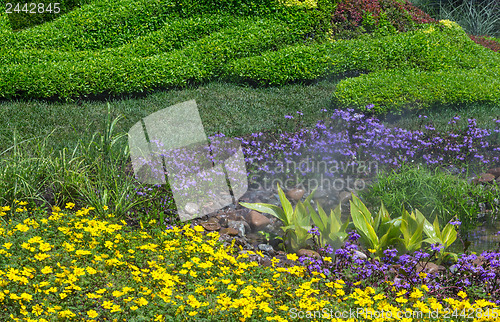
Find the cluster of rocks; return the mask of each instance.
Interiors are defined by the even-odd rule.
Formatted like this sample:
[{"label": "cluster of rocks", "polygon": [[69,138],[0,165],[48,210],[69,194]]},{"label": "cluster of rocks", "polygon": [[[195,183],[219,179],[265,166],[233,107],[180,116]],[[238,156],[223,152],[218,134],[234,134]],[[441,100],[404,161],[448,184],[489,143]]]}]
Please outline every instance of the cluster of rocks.
[{"label": "cluster of rocks", "polygon": [[[250,255],[248,259],[257,261],[260,265],[270,266],[272,257],[280,259],[279,265],[293,265],[294,262],[287,260],[281,238],[283,234],[281,220],[273,216],[245,208],[238,204],[226,207],[213,214],[192,220],[193,224],[202,226],[206,232],[218,231],[225,246],[231,245],[234,239],[234,245],[238,250],[238,254],[248,253],[248,251],[259,251],[265,256]],[[312,199],[315,204],[319,204],[325,209],[332,209],[340,203],[347,209],[353,194],[357,195],[357,191],[317,190]],[[241,198],[239,202],[254,203],[266,203],[281,206],[278,193],[276,190],[268,191],[250,190]],[[299,201],[303,201],[307,195],[307,191],[302,188],[292,188],[285,193],[294,206]],[[319,255],[315,250],[303,248],[296,251],[297,256],[306,256],[319,259]],[[367,256],[359,252],[358,257]]]},{"label": "cluster of rocks", "polygon": [[498,168],[493,168],[482,174],[481,174],[474,178],[472,178],[472,182],[475,184],[492,184],[495,182],[499,184],[500,184],[500,167],[496,167]]}]

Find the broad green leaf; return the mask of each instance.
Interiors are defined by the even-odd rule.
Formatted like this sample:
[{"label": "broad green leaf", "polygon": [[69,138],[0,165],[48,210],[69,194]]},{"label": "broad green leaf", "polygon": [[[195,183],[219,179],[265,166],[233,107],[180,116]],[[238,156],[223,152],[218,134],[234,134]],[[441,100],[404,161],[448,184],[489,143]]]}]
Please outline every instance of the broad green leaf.
[{"label": "broad green leaf", "polygon": [[291,223],[290,222],[284,212],[281,208],[275,205],[262,203],[248,203],[240,202],[240,205],[246,208],[254,210],[259,212],[264,213],[270,214],[281,220],[285,226],[289,225]]},{"label": "broad green leaf", "polygon": [[450,224],[447,224],[443,230],[442,234],[441,235],[443,244],[446,249],[448,247],[456,240],[457,236],[457,232],[454,226]]},{"label": "broad green leaf", "polygon": [[285,194],[278,184],[277,186],[279,197],[283,211],[284,211],[288,221],[290,221],[291,215],[293,212],[293,208],[290,202],[286,197]]},{"label": "broad green leaf", "polygon": [[417,220],[422,221],[423,221],[424,225],[423,229],[426,235],[429,239],[433,239],[437,238],[434,228],[430,223],[420,211],[416,210],[415,213],[416,211]]},{"label": "broad green leaf", "polygon": [[308,209],[314,224],[320,231],[320,232],[324,232],[326,227],[325,224],[318,214],[310,204],[306,204],[306,206]]},{"label": "broad green leaf", "polygon": [[354,203],[366,220],[371,223],[373,219],[372,220],[372,215],[366,207],[361,201],[360,199],[353,194],[352,195],[352,199],[351,204]]},{"label": "broad green leaf", "polygon": [[441,231],[439,225],[439,221],[437,216],[437,214],[433,223],[433,225],[436,236],[439,240],[442,240]]},{"label": "broad green leaf", "polygon": [[294,211],[295,219],[297,220],[297,224],[301,226],[302,227],[311,227],[310,222],[310,217],[306,210],[305,205],[300,202],[298,202],[296,206]]}]

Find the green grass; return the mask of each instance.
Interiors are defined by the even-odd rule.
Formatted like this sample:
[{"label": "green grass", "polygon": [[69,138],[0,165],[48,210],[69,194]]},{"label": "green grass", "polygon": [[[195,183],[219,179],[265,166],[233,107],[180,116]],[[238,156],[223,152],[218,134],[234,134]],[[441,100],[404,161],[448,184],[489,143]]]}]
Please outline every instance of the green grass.
[{"label": "green grass", "polygon": [[400,169],[378,174],[376,181],[371,188],[362,193],[364,200],[372,207],[377,207],[381,200],[390,213],[400,213],[406,208],[408,211],[418,209],[432,222],[437,215],[441,224],[445,224],[456,215],[463,224],[462,229],[469,229],[477,225],[477,215],[482,212],[480,204],[491,205],[487,207],[498,207],[498,198],[500,194],[500,188],[497,183],[489,186],[476,185],[467,181],[467,173],[459,175],[447,173],[441,169],[428,170],[425,165],[408,164]]},{"label": "green grass", "polygon": [[[293,130],[283,117],[288,114],[294,114],[299,110],[303,112],[306,125],[312,125],[325,114],[319,110],[330,106],[330,96],[336,85],[337,80],[323,80],[309,86],[297,84],[267,88],[256,88],[214,81],[197,87],[167,91],[161,91],[142,97],[127,97],[110,101],[113,116],[122,115],[126,117],[117,124],[117,131],[128,131],[132,125],[148,115],[172,105],[192,99],[196,100],[206,133],[210,135],[220,132],[230,136],[235,136],[273,129],[285,129]],[[37,136],[44,136],[58,128],[47,141],[47,147],[58,150],[64,147],[74,148],[79,139],[89,141],[95,130],[103,131],[103,117],[106,113],[106,103],[101,101],[85,101],[70,103],[28,100],[0,101],[0,121],[4,126],[0,128],[0,152],[13,145],[13,134],[16,129],[18,142]]]}]

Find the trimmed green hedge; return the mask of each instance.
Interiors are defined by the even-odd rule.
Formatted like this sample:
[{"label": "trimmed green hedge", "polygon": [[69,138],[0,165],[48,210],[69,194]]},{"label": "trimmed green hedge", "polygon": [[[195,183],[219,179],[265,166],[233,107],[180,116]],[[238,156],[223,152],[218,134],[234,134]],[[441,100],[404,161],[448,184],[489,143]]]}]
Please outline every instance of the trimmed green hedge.
[{"label": "trimmed green hedge", "polygon": [[[204,19],[214,14],[237,17],[248,16],[260,16],[295,23],[308,29],[319,24],[314,18],[314,12],[298,8],[292,8],[277,5],[277,0],[245,0],[240,5],[240,1],[205,1],[202,6],[202,1],[156,0],[98,0],[60,16],[55,20],[9,35],[0,35],[0,42],[6,47],[17,49],[48,49],[71,50],[98,50],[125,45],[138,37],[144,36],[187,17],[200,17]],[[184,9],[179,9],[180,6],[185,6],[189,3],[191,5],[196,4],[198,9],[192,11],[189,15],[181,14]],[[247,10],[242,10],[244,2],[251,7]],[[214,6],[214,9],[203,11],[207,6]],[[231,9],[225,8],[232,2]]]},{"label": "trimmed green hedge", "polygon": [[350,107],[363,108],[370,103],[374,105],[373,111],[383,113],[390,110],[411,109],[416,109],[438,105],[458,105],[474,103],[500,104],[500,64],[495,67],[480,67],[467,70],[463,69],[455,70],[423,71],[415,70],[389,70],[368,74],[355,78],[345,79],[338,84],[336,90],[333,94],[333,100],[335,104],[343,107]]},{"label": "trimmed green hedge", "polygon": [[265,53],[261,56],[251,57],[232,62],[226,68],[226,74],[235,81],[255,83],[261,85],[281,85],[292,81],[313,80],[321,77],[349,72],[372,72],[389,69],[414,68],[431,71],[440,70],[448,70],[460,68],[469,69],[484,65],[495,65],[500,63],[500,57],[495,53],[474,43],[464,32],[445,28],[430,27],[436,30],[430,32],[430,29],[421,30],[373,39],[368,38],[352,40],[345,40],[308,46],[302,45],[292,46],[279,51]]},{"label": "trimmed green hedge", "polygon": [[[159,87],[183,86],[192,81],[197,82],[214,78],[221,75],[223,67],[230,60],[256,55],[269,50],[276,50],[299,41],[302,37],[302,30],[294,30],[281,22],[253,18],[253,19],[240,20],[237,27],[228,28],[191,43],[183,49],[148,57],[121,56],[105,51],[90,53],[75,52],[71,53],[62,53],[60,57],[54,52],[46,51],[46,53],[54,56],[54,60],[40,60],[31,64],[19,64],[13,63],[0,65],[0,96],[8,98],[19,97],[48,98],[54,97],[67,98],[105,93],[114,94],[143,91]],[[33,52],[20,52],[24,60]]]},{"label": "trimmed green hedge", "polygon": [[159,0],[155,1],[145,0],[103,0],[94,2],[81,8],[69,12],[50,22],[0,38],[0,42],[11,48],[23,49],[95,50],[123,45],[139,36],[159,29],[170,19],[174,16],[171,0]]},{"label": "trimmed green hedge", "polygon": [[10,23],[8,18],[7,14],[4,13],[4,9],[0,14],[0,37],[5,33],[10,33],[11,31]]},{"label": "trimmed green hedge", "polygon": [[160,54],[181,48],[214,32],[230,27],[234,27],[242,23],[243,18],[236,18],[228,16],[210,16],[208,17],[197,17],[186,19],[177,19],[167,23],[161,29],[138,38],[129,43],[119,47],[103,49],[102,51],[61,51],[53,49],[34,49],[2,48],[0,51],[0,65],[16,64],[21,65],[25,64],[29,65],[33,65],[45,62],[68,62],[72,61],[77,62],[88,59],[99,59],[107,57],[111,55],[125,57],[145,57]]}]

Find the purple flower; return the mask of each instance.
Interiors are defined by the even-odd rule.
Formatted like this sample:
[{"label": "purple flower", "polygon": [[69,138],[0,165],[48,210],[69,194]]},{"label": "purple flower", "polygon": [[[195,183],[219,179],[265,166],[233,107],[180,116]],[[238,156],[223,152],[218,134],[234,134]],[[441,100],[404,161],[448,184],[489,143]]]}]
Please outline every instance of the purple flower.
[{"label": "purple flower", "polygon": [[293,116],[289,115],[285,115],[285,119],[293,119]]},{"label": "purple flower", "polygon": [[352,231],[348,233],[349,237],[348,236],[349,241],[355,242],[356,241],[361,237],[356,231]]},{"label": "purple flower", "polygon": [[439,252],[444,248],[442,244],[438,243],[434,244],[431,245],[431,250],[438,252]]},{"label": "purple flower", "polygon": [[461,225],[461,222],[459,220],[456,220],[448,222],[452,225],[457,226]]},{"label": "purple flower", "polygon": [[320,236],[320,232],[317,227],[314,227],[308,231],[309,234],[314,235]]}]

